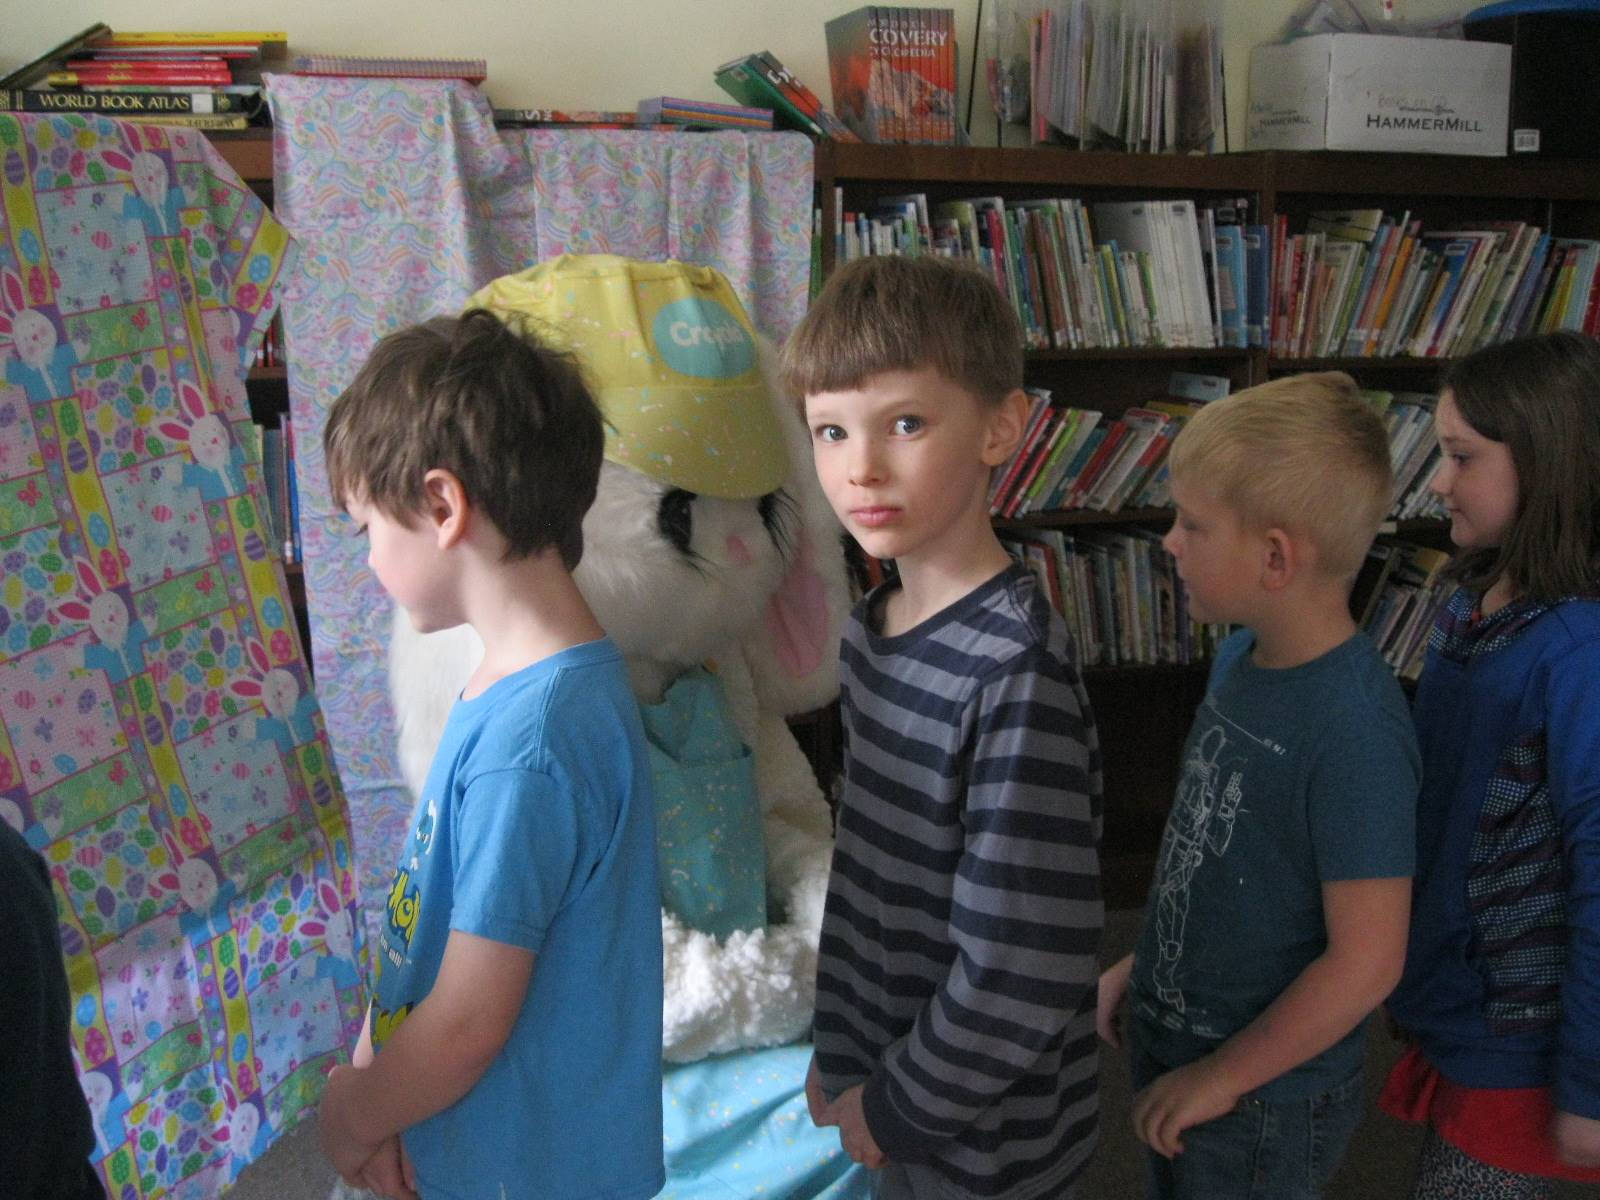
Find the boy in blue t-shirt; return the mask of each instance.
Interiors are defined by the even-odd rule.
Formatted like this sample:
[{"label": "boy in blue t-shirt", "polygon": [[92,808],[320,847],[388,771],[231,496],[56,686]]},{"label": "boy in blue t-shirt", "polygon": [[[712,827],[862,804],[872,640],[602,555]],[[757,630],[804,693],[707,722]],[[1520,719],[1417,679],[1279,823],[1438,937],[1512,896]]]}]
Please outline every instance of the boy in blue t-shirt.
[{"label": "boy in blue t-shirt", "polygon": [[1420,759],[1401,690],[1376,650],[1350,617],[1349,590],[1391,497],[1391,472],[1384,426],[1342,373],[1283,379],[1210,403],[1187,423],[1171,449],[1170,474],[1177,517],[1163,544],[1174,555],[1195,620],[1243,625],[1220,649],[1189,738],[1136,950],[1102,975],[1097,1020],[1102,1038],[1120,1045],[1115,1013],[1125,993],[1130,1003],[1135,1132],[1149,1146],[1147,1192],[1152,1197],[1299,1197],[1322,1194],[1360,1117],[1363,1020],[1394,988],[1404,964]]},{"label": "boy in blue t-shirt", "polygon": [[392,885],[377,951],[375,997],[353,1066],[331,1073],[319,1115],[324,1150],[346,1181],[393,1196],[421,1195],[424,1200],[646,1198],[663,1187],[661,1080],[662,961],[653,805],[646,744],[623,662],[571,578],[582,551],[582,519],[595,495],[603,447],[602,418],[574,363],[482,309],[436,320],[385,337],[329,414],[324,440],[331,492],[369,539],[369,567],[422,633],[469,623],[484,643],[484,658],[452,710]]}]

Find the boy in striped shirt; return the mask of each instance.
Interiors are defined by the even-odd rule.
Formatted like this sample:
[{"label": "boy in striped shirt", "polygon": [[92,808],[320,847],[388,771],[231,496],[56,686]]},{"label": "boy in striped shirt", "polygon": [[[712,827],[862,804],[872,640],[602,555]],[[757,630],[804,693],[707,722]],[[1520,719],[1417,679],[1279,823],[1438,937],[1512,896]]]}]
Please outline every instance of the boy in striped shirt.
[{"label": "boy in striped shirt", "polygon": [[1029,570],[1013,563],[990,526],[987,498],[991,470],[1008,460],[1023,435],[1022,336],[1014,313],[985,274],[952,259],[882,257],[855,261],[836,273],[784,350],[784,382],[804,403],[819,479],[838,517],[867,554],[895,562],[895,577],[867,595],[853,611],[840,651],[846,774],[819,954],[813,1064],[806,1083],[811,1115],[819,1125],[835,1125],[850,1157],[874,1170],[877,1196],[1012,1199],[1067,1196],[1093,1149],[1097,1118],[1094,980],[1103,909],[1099,888],[1100,770],[1095,727],[1064,624]]}]

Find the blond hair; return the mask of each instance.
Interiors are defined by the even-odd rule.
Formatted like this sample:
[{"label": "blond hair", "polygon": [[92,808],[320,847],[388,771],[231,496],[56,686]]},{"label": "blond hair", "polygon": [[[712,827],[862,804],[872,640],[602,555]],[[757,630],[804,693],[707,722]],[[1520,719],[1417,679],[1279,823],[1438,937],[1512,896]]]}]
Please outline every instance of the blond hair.
[{"label": "blond hair", "polygon": [[1172,479],[1193,484],[1213,494],[1250,528],[1277,528],[1310,541],[1322,570],[1337,577],[1354,578],[1392,500],[1393,482],[1385,426],[1373,407],[1363,400],[1352,378],[1341,372],[1321,372],[1278,379],[1212,402],[1184,424],[1169,453]]},{"label": "blond hair", "polygon": [[837,270],[784,346],[779,367],[784,391],[799,401],[811,395],[857,388],[875,374],[931,368],[987,405],[995,405],[1023,383],[1023,335],[1016,313],[990,276],[970,261],[939,257],[876,256],[855,260]]}]

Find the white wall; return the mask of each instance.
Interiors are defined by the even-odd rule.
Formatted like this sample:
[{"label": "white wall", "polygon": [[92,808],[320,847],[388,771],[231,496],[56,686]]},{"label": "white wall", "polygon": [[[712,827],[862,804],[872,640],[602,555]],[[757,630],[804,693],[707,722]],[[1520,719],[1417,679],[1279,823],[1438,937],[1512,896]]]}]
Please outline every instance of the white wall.
[{"label": "white wall", "polygon": [[[712,67],[743,53],[768,48],[829,102],[824,21],[859,6],[852,0],[372,0],[106,0],[0,0],[0,74],[8,71],[99,20],[116,29],[284,29],[292,51],[485,57],[489,65],[488,92],[496,106],[631,109],[641,97],[656,93],[725,101],[711,77]],[[1221,0],[1225,25],[1225,65],[1233,146],[1241,149],[1249,46],[1275,37],[1301,0]],[[945,0],[955,11],[962,62],[962,115],[978,0]],[[1472,7],[1447,0],[1396,0],[1397,16],[1422,20]],[[993,124],[980,80],[973,125],[975,141],[993,143]],[[1008,131],[1008,145],[1020,139],[1021,129]],[[1357,0],[1375,9],[1378,0]]]}]

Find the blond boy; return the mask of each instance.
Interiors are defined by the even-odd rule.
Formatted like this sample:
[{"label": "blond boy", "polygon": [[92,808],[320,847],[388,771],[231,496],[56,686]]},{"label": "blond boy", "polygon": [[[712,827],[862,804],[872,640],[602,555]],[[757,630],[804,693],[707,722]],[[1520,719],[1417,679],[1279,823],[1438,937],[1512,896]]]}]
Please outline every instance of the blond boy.
[{"label": "blond boy", "polygon": [[422,633],[470,623],[484,644],[483,660],[452,709],[392,885],[373,958],[378,979],[354,1066],[331,1074],[318,1116],[325,1152],[346,1181],[392,1196],[644,1200],[662,1187],[661,951],[653,797],[640,717],[619,652],[598,624],[570,574],[582,554],[582,517],[595,496],[604,440],[600,414],[573,362],[482,309],[386,336],[330,412],[324,438],[331,491],[368,540],[370,569]]},{"label": "blond boy", "polygon": [[1302,1197],[1322,1194],[1360,1115],[1361,1024],[1398,981],[1406,942],[1419,759],[1403,695],[1375,648],[1356,628],[1349,609],[1350,587],[1390,500],[1392,483],[1384,427],[1345,375],[1327,372],[1275,381],[1209,404],[1184,427],[1170,453],[1176,520],[1166,538],[1197,620],[1243,625],[1219,650],[1189,738],[1137,948],[1101,977],[1098,1026],[1104,1040],[1120,1045],[1116,1011],[1127,994],[1137,1134],[1148,1146],[1147,1194],[1152,1197]]},{"label": "blond boy", "polygon": [[950,260],[881,258],[853,262],[835,275],[784,350],[785,382],[803,402],[820,481],[840,521],[868,554],[894,562],[895,575],[856,606],[843,637],[841,671],[846,776],[819,956],[813,1063],[806,1087],[812,1118],[836,1127],[850,1157],[875,1169],[879,1197],[1066,1197],[1093,1147],[1097,1110],[1093,1001],[1096,951],[1103,917],[1098,885],[1099,761],[1094,725],[1065,627],[1028,570],[1010,561],[986,515],[989,477],[1013,452],[1023,432],[1022,337],[1015,316],[988,277]]}]

